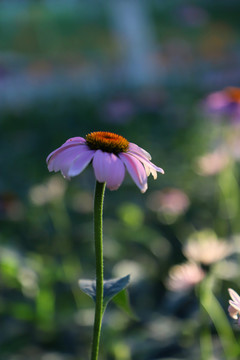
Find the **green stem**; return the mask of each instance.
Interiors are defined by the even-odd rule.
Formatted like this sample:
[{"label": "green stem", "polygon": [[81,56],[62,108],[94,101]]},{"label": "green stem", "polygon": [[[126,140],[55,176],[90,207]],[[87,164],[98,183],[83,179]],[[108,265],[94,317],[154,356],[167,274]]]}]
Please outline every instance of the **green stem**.
[{"label": "green stem", "polygon": [[91,360],[97,360],[98,358],[101,329],[103,313],[103,293],[104,287],[103,258],[103,207],[105,187],[106,183],[100,183],[96,181],[95,193],[94,206],[94,230],[95,246],[96,268],[96,293],[95,314],[92,348]]},{"label": "green stem", "polygon": [[234,333],[230,325],[226,315],[218,301],[214,295],[212,290],[212,286],[213,278],[209,274],[203,281],[200,285],[200,301],[202,306],[206,311],[211,319],[215,327],[222,345],[226,360],[235,360],[239,358],[240,351],[240,347],[236,340]]},{"label": "green stem", "polygon": [[213,359],[213,345],[212,341],[211,332],[209,324],[209,319],[208,314],[203,306],[202,301],[203,301],[201,297],[202,296],[202,292],[201,285],[202,287],[201,283],[198,289],[198,295],[200,295],[200,316],[202,324],[201,323],[200,334],[200,339],[201,358],[202,360],[209,359]]}]

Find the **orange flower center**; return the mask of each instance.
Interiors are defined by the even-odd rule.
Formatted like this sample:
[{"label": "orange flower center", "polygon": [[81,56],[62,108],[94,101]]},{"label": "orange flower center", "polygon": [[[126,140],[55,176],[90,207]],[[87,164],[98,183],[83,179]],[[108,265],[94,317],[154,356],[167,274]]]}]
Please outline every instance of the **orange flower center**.
[{"label": "orange flower center", "polygon": [[99,132],[93,132],[87,135],[86,136],[86,141],[89,148],[93,150],[97,150],[99,149],[105,152],[107,152],[117,154],[121,152],[127,152],[129,146],[129,142],[123,137],[114,133],[101,131],[97,131]]},{"label": "orange flower center", "polygon": [[227,89],[226,87],[226,92],[229,97],[231,101],[235,102],[240,103],[240,88],[234,87],[228,87]]}]

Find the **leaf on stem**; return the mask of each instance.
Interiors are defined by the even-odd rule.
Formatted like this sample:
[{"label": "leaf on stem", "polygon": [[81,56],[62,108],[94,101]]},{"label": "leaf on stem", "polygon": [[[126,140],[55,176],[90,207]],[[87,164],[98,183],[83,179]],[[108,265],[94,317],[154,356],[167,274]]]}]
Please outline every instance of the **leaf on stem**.
[{"label": "leaf on stem", "polygon": [[[111,279],[107,280],[104,280],[104,289],[103,304],[104,308],[110,300],[124,289],[126,288],[129,283],[130,279],[130,275],[120,278]],[[79,280],[79,285],[81,290],[88,295],[95,301],[96,299],[96,280],[89,280],[83,279],[85,280]]]},{"label": "leaf on stem", "polygon": [[130,304],[128,292],[126,288],[125,288],[116,295],[113,297],[112,301],[122,310],[132,319],[136,321],[138,320],[138,318],[135,314]]}]

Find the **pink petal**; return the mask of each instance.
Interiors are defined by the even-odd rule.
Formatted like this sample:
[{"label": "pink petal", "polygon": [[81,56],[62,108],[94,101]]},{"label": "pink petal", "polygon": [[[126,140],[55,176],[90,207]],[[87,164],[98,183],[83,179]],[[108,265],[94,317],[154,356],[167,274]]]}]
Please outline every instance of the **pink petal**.
[{"label": "pink petal", "polygon": [[122,162],[116,155],[112,154],[111,155],[114,159],[114,160],[111,165],[111,170],[109,175],[106,181],[106,186],[111,190],[117,190],[122,183],[124,179],[125,175],[125,168],[123,163]]},{"label": "pink petal", "polygon": [[72,162],[67,174],[69,178],[77,175],[79,174],[85,169],[92,159],[95,153],[95,151],[93,150],[86,150],[82,152],[81,153],[81,154],[77,156],[77,158]]},{"label": "pink petal", "polygon": [[122,162],[115,154],[104,152],[98,149],[95,153],[93,160],[93,166],[96,178],[100,182],[106,182],[106,186],[111,190],[115,190],[119,188],[124,178],[125,174],[125,170],[124,166]]},{"label": "pink petal", "polygon": [[64,149],[65,149],[78,145],[86,144],[86,140],[84,138],[80,137],[76,137],[68,139],[65,143],[55,150],[51,152],[48,156],[46,160],[47,164],[49,162],[50,158],[54,157],[60,152]]},{"label": "pink petal", "polygon": [[235,309],[239,312],[240,312],[240,308],[239,304],[238,304],[231,300],[229,300],[229,304]]},{"label": "pink petal", "polygon": [[229,100],[228,96],[221,91],[217,91],[219,92],[215,92],[209,95],[206,100],[206,105],[210,107],[213,110],[220,110],[229,105]]},{"label": "pink petal", "polygon": [[70,138],[64,143],[66,144],[72,142],[70,143],[75,143],[75,142],[79,144],[81,143],[84,144],[86,143],[86,140],[84,138],[80,137],[72,137],[74,138]]},{"label": "pink petal", "polygon": [[68,176],[67,174],[70,167],[74,160],[83,152],[89,151],[87,146],[83,145],[77,145],[77,146],[66,148],[61,149],[61,151],[56,154],[51,158],[50,159],[48,163],[48,167],[49,171],[54,171],[56,172],[60,170],[64,176]]},{"label": "pink petal", "polygon": [[228,290],[229,294],[234,301],[239,304],[240,307],[240,297],[237,293],[237,292],[230,288]]},{"label": "pink petal", "polygon": [[235,308],[230,305],[228,308],[228,310],[230,317],[234,318],[232,319],[237,319],[238,317],[238,312]]},{"label": "pink petal", "polygon": [[129,145],[129,150],[133,153],[135,153],[141,155],[145,158],[149,160],[151,160],[151,156],[147,151],[135,144],[130,142]]},{"label": "pink petal", "polygon": [[148,176],[149,176],[151,172],[155,180],[157,177],[157,172],[164,174],[164,170],[162,168],[158,167],[150,161],[142,156],[141,154],[131,153],[133,152],[129,151],[127,153],[133,156],[143,163],[143,166],[144,164]]},{"label": "pink petal", "polygon": [[147,175],[145,170],[143,166],[140,161],[133,156],[127,153],[120,153],[119,156],[120,158],[124,163],[129,173],[133,180],[143,193],[147,190]]}]

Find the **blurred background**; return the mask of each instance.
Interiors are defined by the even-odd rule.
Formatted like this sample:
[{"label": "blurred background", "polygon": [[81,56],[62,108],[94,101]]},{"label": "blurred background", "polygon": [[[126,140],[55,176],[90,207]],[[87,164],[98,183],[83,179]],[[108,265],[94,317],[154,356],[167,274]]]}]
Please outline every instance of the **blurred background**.
[{"label": "blurred background", "polygon": [[113,303],[109,305],[104,318],[101,351],[104,360],[210,359],[238,359],[240,335],[236,321],[228,317],[228,287],[240,292],[240,221],[239,194],[240,124],[240,25],[239,20],[240,4],[238,0],[198,1],[168,0],[89,2],[74,0],[5,1],[0,0],[0,124],[1,128],[0,157],[0,358],[6,360],[67,360],[88,359],[91,341],[94,310],[93,302],[78,287],[78,278],[95,278],[92,222],[94,179],[91,165],[84,173],[68,182],[59,175],[48,172],[45,160],[48,154],[70,138],[101,130],[116,132],[152,153],[153,162],[166,171],[155,180],[149,178],[149,190],[142,195],[128,175],[117,192],[106,191],[104,213],[104,238],[105,278],[131,275],[131,283],[128,289],[129,300],[120,308]]}]

